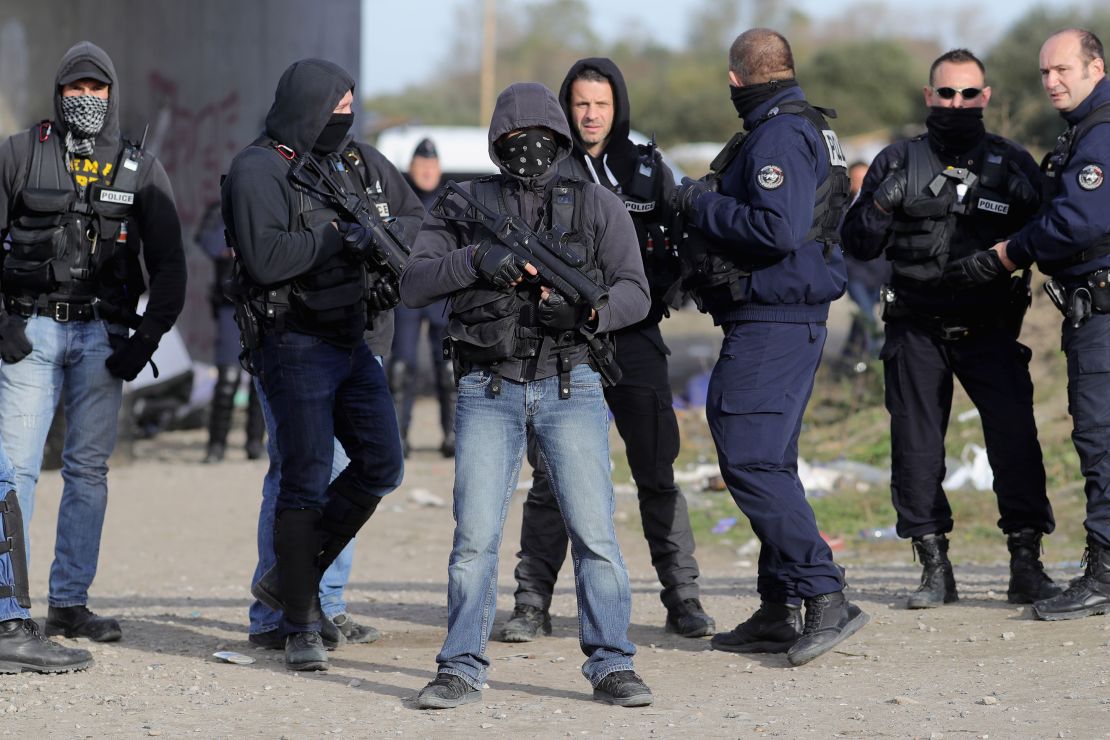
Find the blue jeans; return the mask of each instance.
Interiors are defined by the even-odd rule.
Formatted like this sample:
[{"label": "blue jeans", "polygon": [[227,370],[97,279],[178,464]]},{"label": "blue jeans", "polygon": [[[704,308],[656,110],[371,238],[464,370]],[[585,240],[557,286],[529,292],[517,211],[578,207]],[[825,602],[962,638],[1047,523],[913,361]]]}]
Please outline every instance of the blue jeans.
[{"label": "blue jeans", "polygon": [[502,379],[500,394],[491,393],[491,373],[477,370],[461,378],[456,420],[457,445],[454,497],[455,532],[448,573],[448,633],[437,659],[440,671],[459,676],[476,689],[484,682],[489,665],[486,649],[496,609],[498,554],[507,510],[519,476],[529,427],[533,432],[570,537],[579,612],[580,647],[587,658],[581,671],[594,686],[608,673],[631,669],[635,647],[627,638],[631,607],[630,585],[613,526],[614,499],[609,467],[607,414],[599,375],[585,364],[572,369],[570,398],[559,400],[557,376],[524,384]]},{"label": "blue jeans", "polygon": [[[274,434],[273,416],[257,378],[254,381],[267,429],[267,450],[270,463],[263,484],[257,534],[258,562],[252,580],[252,587],[276,562],[273,539],[275,510],[281,479],[281,459]],[[355,544],[353,540],[323,573],[319,589],[321,608],[324,616],[330,619],[346,612],[347,606],[344,597],[344,589],[349,579]],[[249,607],[250,634],[257,634],[277,629],[281,626],[283,614],[256,600]],[[335,439],[331,472],[331,481],[348,465],[349,461],[340,443]]]},{"label": "blue jeans", "polygon": [[[30,616],[28,611],[19,605],[14,596],[0,597],[0,622],[15,619],[26,619]],[[4,451],[2,444],[0,444],[0,500],[9,492],[14,489],[14,471]],[[0,554],[0,586],[14,586],[14,575],[9,552]],[[0,537],[7,538],[11,534],[5,531],[2,518],[0,518]]]},{"label": "blue jeans", "polygon": [[[392,402],[382,367],[362,341],[353,348],[336,347],[315,337],[294,332],[265,336],[261,347],[253,358],[267,411],[267,421],[277,456],[280,479],[272,508],[264,502],[259,521],[268,514],[274,519],[285,509],[325,509],[325,505],[342,489],[344,496],[384,496],[399,486],[404,472],[401,444]],[[336,440],[340,443],[349,461],[338,474],[334,474]],[[283,629],[293,628],[288,620],[283,620]],[[272,538],[267,552],[274,552]],[[298,621],[296,629],[307,627]]]},{"label": "blue jeans", "polygon": [[53,608],[85,605],[96,572],[107,499],[107,461],[115,445],[118,415],[122,399],[122,381],[109,373],[104,363],[110,354],[109,331],[126,337],[126,329],[98,320],[61,323],[42,315],[28,318],[25,332],[33,347],[32,353],[18,363],[0,365],[0,439],[15,469],[15,483],[27,530],[34,510],[34,495],[42,464],[45,441],[59,400],[62,400],[67,426],[62,457],[63,490],[59,506],[54,560],[50,572],[48,602]]}]

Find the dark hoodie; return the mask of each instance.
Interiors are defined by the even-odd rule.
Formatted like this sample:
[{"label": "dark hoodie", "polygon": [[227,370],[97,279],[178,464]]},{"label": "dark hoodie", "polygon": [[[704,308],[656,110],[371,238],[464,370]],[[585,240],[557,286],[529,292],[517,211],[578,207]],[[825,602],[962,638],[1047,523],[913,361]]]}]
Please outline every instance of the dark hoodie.
[{"label": "dark hoodie", "polygon": [[[150,282],[148,301],[139,331],[157,339],[172,326],[184,305],[186,272],[180,224],[169,179],[162,166],[155,157],[148,153],[142,159],[135,205],[128,219],[128,244],[133,252],[138,243]],[[74,174],[85,185],[101,177],[106,165],[114,165],[120,146],[118,78],[113,64],[106,52],[90,42],[80,42],[68,50],[61,60],[55,79],[54,98],[55,119],[52,123],[52,134],[64,142],[67,129],[62,115],[60,87],[57,83],[79,62],[90,62],[103,72],[110,82],[108,106],[104,124],[96,139],[93,157],[87,168],[84,159],[76,160],[80,171]],[[0,232],[6,236],[20,192],[26,182],[31,150],[31,137],[39,134],[37,124],[30,135],[24,132],[13,135],[0,148]],[[118,295],[123,286],[102,285],[97,296],[112,302],[137,300],[136,294]],[[100,272],[103,277],[112,270],[106,265]],[[126,253],[117,258],[127,259]]]},{"label": "dark hoodie", "polygon": [[[504,90],[497,99],[488,136],[490,158],[501,169],[507,209],[535,228],[539,227],[548,191],[558,177],[557,166],[571,153],[571,137],[567,121],[553,93],[539,83],[515,83]],[[614,331],[642,319],[649,307],[646,277],[636,249],[635,230],[621,199],[599,185],[587,184],[582,192],[582,236],[595,245],[604,282],[610,289],[609,303],[598,312],[598,332]],[[415,308],[428,305],[441,298],[470,289],[490,289],[470,265],[466,248],[482,236],[427,214],[400,284],[405,305]],[[494,143],[505,133],[538,125],[554,131],[560,147],[553,166],[544,174],[532,179],[521,179],[507,170],[495,152]],[[556,374],[554,356],[543,366],[530,370],[520,361],[508,357],[498,368],[503,376],[517,381],[542,379]],[[573,361],[585,361],[584,349]]]},{"label": "dark hoodie", "polygon": [[[289,179],[291,164],[272,147],[272,141],[289,147],[298,156],[316,157],[310,151],[341,98],[354,87],[354,80],[340,67],[323,59],[306,59],[292,64],[279,79],[273,103],[265,121],[265,134],[235,156],[222,189],[222,210],[225,223],[235,241],[236,252],[251,280],[261,287],[284,284],[300,276],[328,269],[340,257],[342,243],[338,232],[331,222],[339,216],[322,202],[296,191]],[[377,150],[359,142],[358,152],[382,177],[381,187],[390,205],[391,215],[399,219],[409,241],[418,229],[424,210],[402,176]],[[360,339],[363,330],[352,325],[333,338],[347,345]],[[312,202],[308,207],[324,214],[307,223],[302,219],[303,197]],[[318,334],[312,327],[293,324],[290,329]],[[340,146],[340,152],[349,145],[349,138]]]}]

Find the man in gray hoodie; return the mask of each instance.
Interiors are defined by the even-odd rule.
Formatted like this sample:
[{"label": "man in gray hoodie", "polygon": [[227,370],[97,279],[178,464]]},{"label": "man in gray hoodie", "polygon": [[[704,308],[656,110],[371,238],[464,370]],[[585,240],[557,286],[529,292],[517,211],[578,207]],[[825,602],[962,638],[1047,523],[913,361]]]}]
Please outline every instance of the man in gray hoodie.
[{"label": "man in gray hoodie", "polygon": [[609,300],[598,309],[565,298],[536,277],[536,267],[514,255],[483,226],[453,220],[466,210],[456,194],[427,216],[401,280],[402,301],[415,309],[447,296],[450,300],[449,331],[460,385],[456,421],[455,534],[449,566],[448,634],[437,660],[439,673],[418,695],[419,708],[449,708],[479,700],[489,664],[486,647],[494,617],[498,550],[508,505],[517,482],[529,430],[535,437],[572,542],[580,617],[580,644],[587,659],[582,668],[598,700],[623,706],[644,706],[652,703],[651,691],[633,671],[634,647],[627,637],[631,606],[629,581],[612,524],[614,503],[608,456],[608,424],[600,375],[586,339],[636,322],[646,315],[651,301],[632,222],[620,198],[596,184],[565,180],[557,175],[557,164],[568,156],[573,146],[568,124],[554,93],[538,83],[516,83],[502,92],[497,101],[489,130],[489,154],[502,173],[462,185],[488,208],[516,217],[537,232],[558,225],[568,229],[564,251],[575,254],[578,269],[608,289]]}]

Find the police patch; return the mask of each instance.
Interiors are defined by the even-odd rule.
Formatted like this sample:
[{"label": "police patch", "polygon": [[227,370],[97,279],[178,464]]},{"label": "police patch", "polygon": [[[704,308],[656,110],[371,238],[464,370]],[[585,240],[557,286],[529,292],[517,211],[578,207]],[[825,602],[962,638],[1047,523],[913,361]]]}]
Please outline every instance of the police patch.
[{"label": "police patch", "polygon": [[760,169],[757,178],[758,184],[763,188],[769,190],[776,189],[782,185],[785,178],[784,171],[778,165],[767,165]]},{"label": "police patch", "polygon": [[1081,188],[1089,191],[1097,189],[1103,184],[1104,178],[1104,171],[1099,165],[1091,164],[1084,167],[1078,174],[1078,183]]}]

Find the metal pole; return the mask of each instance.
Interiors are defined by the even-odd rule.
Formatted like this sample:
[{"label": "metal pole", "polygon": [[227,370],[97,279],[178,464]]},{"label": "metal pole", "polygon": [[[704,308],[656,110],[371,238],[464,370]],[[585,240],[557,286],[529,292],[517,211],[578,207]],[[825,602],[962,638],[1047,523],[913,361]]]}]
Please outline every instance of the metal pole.
[{"label": "metal pole", "polygon": [[483,15],[483,35],[480,80],[480,108],[478,125],[486,127],[491,119],[495,95],[496,35],[496,0],[485,0]]}]

